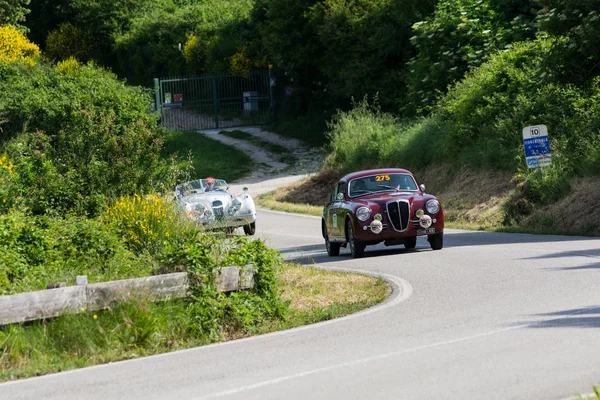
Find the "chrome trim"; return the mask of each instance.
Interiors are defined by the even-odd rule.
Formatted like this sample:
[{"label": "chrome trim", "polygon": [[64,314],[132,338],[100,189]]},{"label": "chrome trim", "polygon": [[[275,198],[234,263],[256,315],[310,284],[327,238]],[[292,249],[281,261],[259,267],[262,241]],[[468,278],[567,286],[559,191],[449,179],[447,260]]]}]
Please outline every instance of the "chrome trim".
[{"label": "chrome trim", "polygon": [[[392,200],[387,202],[386,205],[386,209],[387,217],[390,222],[391,227],[396,231],[399,232],[405,232],[409,228],[411,220],[411,208],[410,203],[408,200],[404,199],[398,199],[396,200]],[[389,209],[389,205],[395,202],[398,206],[398,210],[400,210],[400,203],[406,203],[408,208],[408,212],[406,220],[406,226],[404,226],[404,229],[398,230],[394,225],[390,216]],[[400,214],[400,225],[402,225],[402,219]]]}]

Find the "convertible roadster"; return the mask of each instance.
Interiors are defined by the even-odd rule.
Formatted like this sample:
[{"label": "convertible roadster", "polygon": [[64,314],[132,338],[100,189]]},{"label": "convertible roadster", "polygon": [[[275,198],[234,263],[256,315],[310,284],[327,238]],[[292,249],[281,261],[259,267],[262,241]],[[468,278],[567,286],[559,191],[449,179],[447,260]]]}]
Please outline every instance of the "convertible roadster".
[{"label": "convertible roadster", "polygon": [[440,250],[443,246],[444,215],[441,204],[433,195],[426,194],[424,185],[419,186],[412,173],[404,169],[391,168],[355,172],[342,177],[333,188],[329,203],[324,207],[322,215],[322,231],[327,251],[330,256],[338,256],[341,248],[349,245],[353,258],[363,257],[366,246],[382,242],[386,245],[404,245],[407,249],[416,248],[417,236],[426,236],[432,250]]},{"label": "convertible roadster", "polygon": [[238,227],[243,227],[245,235],[254,235],[256,228],[256,209],[255,204],[246,187],[244,193],[236,197],[230,193],[228,184],[222,179],[206,178],[178,184],[175,190],[175,199],[184,210],[187,216],[208,229],[223,230],[231,232]]}]

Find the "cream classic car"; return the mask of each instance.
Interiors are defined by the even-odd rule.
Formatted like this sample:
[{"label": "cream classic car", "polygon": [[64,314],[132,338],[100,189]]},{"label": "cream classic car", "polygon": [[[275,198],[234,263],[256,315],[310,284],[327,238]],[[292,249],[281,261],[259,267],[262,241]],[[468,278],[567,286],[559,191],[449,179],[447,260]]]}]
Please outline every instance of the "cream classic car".
[{"label": "cream classic car", "polygon": [[184,210],[187,216],[208,229],[219,229],[231,232],[236,228],[243,227],[245,235],[254,235],[256,228],[256,209],[255,204],[247,189],[239,196],[232,195],[229,191],[229,187],[225,180],[208,177],[179,184],[175,187],[175,199]]}]

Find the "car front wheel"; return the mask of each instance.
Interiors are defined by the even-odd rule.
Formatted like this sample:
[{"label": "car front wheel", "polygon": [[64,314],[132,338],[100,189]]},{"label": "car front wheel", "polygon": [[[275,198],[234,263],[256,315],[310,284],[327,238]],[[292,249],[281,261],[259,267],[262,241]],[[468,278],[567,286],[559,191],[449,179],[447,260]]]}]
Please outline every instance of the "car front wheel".
[{"label": "car front wheel", "polygon": [[352,224],[349,218],[346,222],[346,234],[350,249],[353,258],[360,258],[364,256],[365,244],[357,240],[356,239],[353,230]]},{"label": "car front wheel", "polygon": [[406,249],[414,249],[416,246],[417,241],[417,237],[416,236],[410,238],[405,241],[404,245]]},{"label": "car front wheel", "polygon": [[256,222],[253,222],[248,225],[244,225],[243,228],[245,234],[251,236],[255,234],[256,228]]},{"label": "car front wheel", "polygon": [[428,236],[428,240],[432,249],[435,250],[439,250],[443,248],[443,233],[444,232]]}]

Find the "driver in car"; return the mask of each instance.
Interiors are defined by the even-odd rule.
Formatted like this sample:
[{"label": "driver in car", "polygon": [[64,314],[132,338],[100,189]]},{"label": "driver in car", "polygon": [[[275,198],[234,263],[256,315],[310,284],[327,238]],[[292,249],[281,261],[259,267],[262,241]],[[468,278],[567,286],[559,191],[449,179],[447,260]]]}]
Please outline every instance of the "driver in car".
[{"label": "driver in car", "polygon": [[211,177],[207,177],[205,181],[207,185],[205,192],[206,191],[212,191],[214,188],[215,181],[214,178]]}]

